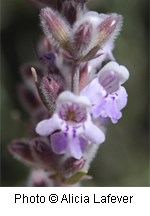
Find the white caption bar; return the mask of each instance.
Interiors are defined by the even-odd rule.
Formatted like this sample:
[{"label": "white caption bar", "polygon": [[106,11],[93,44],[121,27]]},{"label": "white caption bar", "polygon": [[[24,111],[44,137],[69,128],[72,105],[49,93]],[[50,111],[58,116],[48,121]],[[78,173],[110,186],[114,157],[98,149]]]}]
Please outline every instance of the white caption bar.
[{"label": "white caption bar", "polygon": [[0,200],[1,212],[3,212],[7,215],[15,216],[22,215],[22,216],[35,214],[37,216],[42,214],[55,215],[55,216],[60,215],[70,216],[71,215],[80,215],[85,214],[86,216],[90,215],[108,215],[108,214],[117,216],[130,215],[143,215],[143,210],[145,216],[148,215],[149,209],[150,192],[150,188],[111,188],[105,188],[93,187],[89,188],[75,187],[49,188],[29,187],[24,187],[16,188],[0,188]]}]

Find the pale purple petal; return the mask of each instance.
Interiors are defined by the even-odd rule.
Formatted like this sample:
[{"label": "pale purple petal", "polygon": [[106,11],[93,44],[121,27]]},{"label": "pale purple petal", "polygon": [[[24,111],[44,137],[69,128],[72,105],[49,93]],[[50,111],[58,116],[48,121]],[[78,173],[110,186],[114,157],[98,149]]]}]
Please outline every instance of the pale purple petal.
[{"label": "pale purple petal", "polygon": [[121,86],[117,92],[118,96],[118,98],[116,102],[119,110],[121,110],[127,105],[128,95],[124,87]]},{"label": "pale purple petal", "polygon": [[90,102],[95,105],[95,104],[99,103],[102,98],[106,93],[99,83],[98,78],[95,79],[86,87],[81,91],[81,95],[83,95],[89,98]]},{"label": "pale purple petal", "polygon": [[108,96],[103,98],[101,102],[102,103],[100,103],[96,106],[93,108],[92,112],[94,117],[97,118],[99,116],[105,117],[103,118],[109,117],[113,123],[117,123],[118,120],[122,117],[122,113],[121,113],[119,108],[117,104],[117,100],[118,96],[116,95],[108,95]]},{"label": "pale purple petal", "polygon": [[105,98],[100,101],[102,102],[100,102],[93,107],[92,112],[94,118],[96,118],[100,116],[104,117],[108,117],[105,115],[105,108],[107,104],[107,100],[106,102]]},{"label": "pale purple petal", "polygon": [[104,117],[100,116],[96,119],[94,119],[94,123],[99,127],[103,126],[107,126],[110,122],[110,121],[109,117]]},{"label": "pale purple petal", "polygon": [[86,122],[85,126],[85,130],[84,132],[85,138],[86,138],[94,144],[99,144],[104,142],[105,140],[105,135],[102,130],[100,130],[97,126],[93,124],[91,120],[90,119]]},{"label": "pale purple petal", "polygon": [[36,133],[37,133],[42,136],[47,136],[54,132],[56,130],[60,129],[60,125],[61,121],[58,116],[59,115],[54,114],[56,115],[53,115],[50,119],[46,120],[44,120],[38,123],[36,127]]},{"label": "pale purple petal", "polygon": [[84,153],[88,145],[88,141],[81,137],[79,137],[79,140],[82,153]]},{"label": "pale purple petal", "polygon": [[116,73],[112,70],[108,71],[105,71],[105,73],[99,77],[99,81],[100,83],[106,91],[108,93],[112,93],[118,90],[119,88],[119,83],[120,81],[117,73]]},{"label": "pale purple petal", "polygon": [[56,103],[57,107],[57,110],[59,110],[61,106],[65,103],[72,103],[81,104],[86,107],[90,107],[90,102],[87,97],[83,96],[79,96],[74,94],[73,93],[68,91],[65,91],[61,93],[57,99],[57,105]]},{"label": "pale purple petal", "polygon": [[116,75],[117,78],[118,76],[118,81],[120,85],[127,81],[127,80],[129,77],[129,72],[126,67],[123,66],[118,64],[117,62],[113,61],[112,61],[108,63],[99,71],[99,77],[101,80],[101,77],[108,75],[110,72],[111,74],[111,70],[112,72],[113,70]]},{"label": "pale purple petal", "polygon": [[61,132],[57,132],[57,133],[52,134],[50,138],[51,140],[51,146],[54,153],[58,154],[62,154],[66,153],[66,152],[68,149],[68,138],[65,134]]},{"label": "pale purple petal", "polygon": [[103,117],[107,117],[107,116],[111,118],[112,123],[114,123],[114,124],[118,122],[118,120],[122,117],[122,113],[120,111],[117,106],[116,99],[111,99],[108,103],[106,107],[106,115],[108,115]]},{"label": "pale purple petal", "polygon": [[80,160],[83,154],[82,151],[80,144],[79,138],[78,137],[74,137],[74,138],[69,137],[68,147],[69,149],[70,154],[75,158],[79,160],[79,158]]}]

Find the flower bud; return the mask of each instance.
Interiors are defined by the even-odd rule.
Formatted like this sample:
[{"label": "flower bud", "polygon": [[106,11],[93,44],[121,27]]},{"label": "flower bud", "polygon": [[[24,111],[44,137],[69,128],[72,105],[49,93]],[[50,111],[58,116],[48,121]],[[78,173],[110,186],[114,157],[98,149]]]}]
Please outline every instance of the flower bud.
[{"label": "flower bud", "polygon": [[62,91],[64,91],[64,82],[63,77],[59,74],[49,74],[42,77],[42,78],[37,76],[39,75],[37,74],[35,69],[33,68],[31,68],[34,79],[35,82],[40,96],[44,104],[50,112],[51,116],[52,115],[55,109],[55,103],[57,98]]},{"label": "flower bud", "polygon": [[65,0],[62,4],[62,14],[65,16],[66,20],[71,24],[69,25],[73,25],[78,18],[81,14],[83,15],[85,8],[85,4],[86,0]]},{"label": "flower bud", "polygon": [[115,14],[113,14],[108,17],[100,24],[98,28],[99,28],[99,45],[102,46],[107,42],[110,40],[114,40],[118,35],[120,31],[122,24],[122,19],[123,19],[121,15]]},{"label": "flower bud", "polygon": [[67,50],[70,49],[71,42],[72,38],[70,29],[69,24],[68,26],[66,22],[64,19],[59,13],[55,11],[50,8],[46,7],[47,8],[42,9],[40,14],[41,22],[43,29],[43,30],[45,34],[48,38],[50,40],[50,44],[52,41],[54,46],[55,44],[58,48],[60,46],[63,48]]},{"label": "flower bud", "polygon": [[82,56],[84,56],[87,52],[87,50],[89,50],[91,44],[92,38],[93,29],[92,27],[92,23],[86,22],[84,23],[82,23],[78,28],[75,33],[74,38],[75,42],[75,46],[77,51],[78,52],[77,57]]},{"label": "flower bud", "polygon": [[62,12],[68,22],[72,25],[73,25],[76,20],[77,16],[77,6],[75,2],[76,1],[65,1],[63,4]]},{"label": "flower bud", "polygon": [[95,12],[91,11],[90,12],[86,12],[80,19],[76,21],[75,25],[73,27],[74,37],[74,41],[76,52],[75,54],[77,62],[79,63],[88,61],[94,58],[96,53],[100,49],[99,44],[99,38],[98,27],[101,22],[101,20],[99,14]]}]

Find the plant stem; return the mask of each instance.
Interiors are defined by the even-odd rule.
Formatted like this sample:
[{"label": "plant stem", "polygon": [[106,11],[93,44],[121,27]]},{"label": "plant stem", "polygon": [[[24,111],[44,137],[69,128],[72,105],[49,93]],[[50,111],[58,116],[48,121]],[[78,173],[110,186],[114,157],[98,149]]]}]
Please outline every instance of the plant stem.
[{"label": "plant stem", "polygon": [[72,89],[71,89],[74,94],[78,95],[79,91],[79,77],[80,79],[79,65],[75,63],[73,63],[72,79],[72,87],[71,85]]}]

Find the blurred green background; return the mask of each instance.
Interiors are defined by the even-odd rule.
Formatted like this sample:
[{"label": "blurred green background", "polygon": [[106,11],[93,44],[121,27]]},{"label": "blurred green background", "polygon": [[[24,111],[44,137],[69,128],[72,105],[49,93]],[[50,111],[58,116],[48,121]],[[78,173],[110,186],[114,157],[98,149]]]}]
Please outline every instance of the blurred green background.
[{"label": "blurred green background", "polygon": [[[148,0],[91,0],[88,5],[91,10],[95,10],[102,13],[108,13],[115,12],[124,15],[124,23],[122,32],[116,41],[116,46],[114,54],[118,63],[125,65],[130,70],[130,78],[125,85],[129,95],[128,105],[123,111],[123,117],[117,125],[109,125],[108,129],[106,142],[101,146],[89,172],[93,177],[92,181],[85,182],[83,186],[149,186],[149,139],[148,135],[149,130],[148,97],[148,77],[149,79],[148,69]],[[39,25],[39,19],[38,14],[34,7],[25,0],[1,0],[1,82],[0,86],[1,94],[1,181],[1,186],[15,186],[22,185],[28,176],[29,168],[15,160],[9,153],[7,149],[8,145],[12,140],[17,138],[28,137],[29,135],[26,131],[26,123],[30,119],[21,106],[17,97],[16,86],[21,79],[19,73],[19,69],[20,65],[34,59],[34,55],[32,50],[32,41],[38,41],[42,32]]]}]

